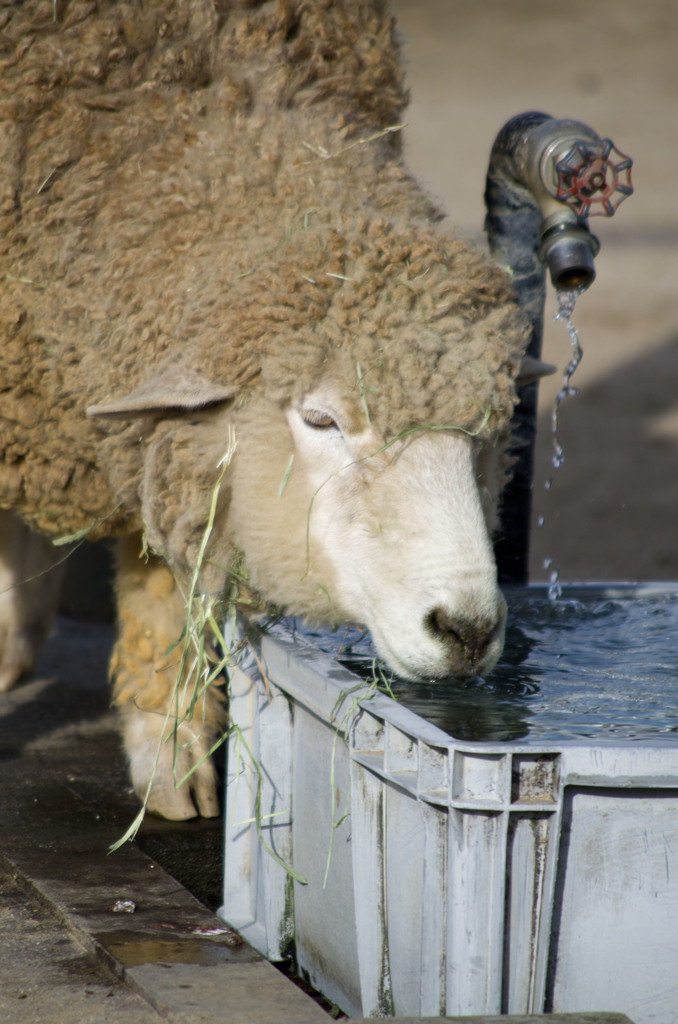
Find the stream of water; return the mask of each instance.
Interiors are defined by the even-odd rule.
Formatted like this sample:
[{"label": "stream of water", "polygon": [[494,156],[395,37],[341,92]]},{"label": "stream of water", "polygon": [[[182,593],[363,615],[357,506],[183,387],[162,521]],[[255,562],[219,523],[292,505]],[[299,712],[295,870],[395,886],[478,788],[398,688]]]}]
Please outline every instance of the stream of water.
[{"label": "stream of water", "polygon": [[562,386],[556,397],[551,415],[553,452],[551,460],[554,469],[559,469],[564,460],[564,450],[559,438],[559,420],[561,403],[565,398],[577,396],[578,388],[571,386],[572,378],[583,356],[583,352],[580,345],[578,332],[573,323],[572,318],[577,299],[583,293],[584,289],[580,288],[571,290],[558,289],[557,294],[558,308],[553,318],[556,322],[564,322],[571,343],[572,351],[571,358],[564,372]]},{"label": "stream of water", "polygon": [[[563,375],[563,383],[555,398],[551,414],[551,432],[552,446],[551,465],[555,471],[562,466],[564,459],[564,449],[559,436],[559,425],[561,405],[564,399],[576,396],[579,390],[570,383],[583,355],[580,344],[578,332],[573,323],[572,317],[578,297],[584,292],[583,288],[575,289],[557,289],[558,308],[552,320],[564,322],[571,344],[571,357]],[[544,560],[543,568],[549,570],[549,596],[555,600],[561,596],[560,571],[550,556]],[[544,484],[545,489],[550,490],[554,483],[553,476],[548,476]],[[539,527],[544,525],[545,518],[542,514],[536,522]]]}]

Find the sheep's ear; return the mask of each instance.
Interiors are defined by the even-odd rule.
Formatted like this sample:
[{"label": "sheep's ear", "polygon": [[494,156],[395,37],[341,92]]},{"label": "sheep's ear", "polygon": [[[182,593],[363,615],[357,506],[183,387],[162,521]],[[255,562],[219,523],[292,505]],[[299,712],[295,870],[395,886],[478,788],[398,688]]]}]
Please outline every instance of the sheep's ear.
[{"label": "sheep's ear", "polygon": [[524,355],[522,359],[521,366],[516,381],[517,386],[520,387],[538,380],[546,376],[552,375],[557,371],[557,367],[551,364],[546,363],[538,359],[528,355]]},{"label": "sheep's ear", "polygon": [[144,416],[161,415],[171,410],[191,412],[230,400],[235,396],[237,389],[232,386],[218,384],[192,370],[181,367],[173,367],[161,373],[157,377],[145,382],[128,394],[118,399],[89,407],[86,412],[89,416],[113,419],[131,419]]}]

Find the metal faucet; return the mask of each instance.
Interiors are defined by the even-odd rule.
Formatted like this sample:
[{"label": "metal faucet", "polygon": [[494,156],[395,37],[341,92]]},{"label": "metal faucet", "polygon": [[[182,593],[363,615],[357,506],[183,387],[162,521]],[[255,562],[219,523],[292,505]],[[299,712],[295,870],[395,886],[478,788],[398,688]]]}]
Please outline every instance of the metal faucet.
[{"label": "metal faucet", "polygon": [[[526,353],[539,360],[542,340],[546,265],[555,288],[587,289],[595,278],[594,260],[601,246],[589,229],[588,216],[597,215],[612,216],[622,201],[634,192],[631,183],[631,159],[619,151],[609,139],[601,139],[591,128],[577,121],[554,118],[539,112],[528,112],[512,119],[500,130],[491,152],[485,195],[487,214],[485,223],[491,254],[510,271],[515,294],[531,320],[532,332]],[[513,479],[504,493],[501,534],[495,548],[501,582],[527,583],[534,438],[536,427],[536,384],[525,385],[513,418],[518,460]]]}]

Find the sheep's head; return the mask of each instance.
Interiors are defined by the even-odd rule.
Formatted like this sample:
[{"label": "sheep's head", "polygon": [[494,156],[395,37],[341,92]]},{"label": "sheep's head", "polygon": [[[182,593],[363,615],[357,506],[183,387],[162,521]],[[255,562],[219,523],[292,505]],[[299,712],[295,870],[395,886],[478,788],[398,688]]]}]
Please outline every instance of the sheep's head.
[{"label": "sheep's head", "polygon": [[285,291],[287,307],[247,307],[240,325],[258,359],[239,382],[221,383],[198,371],[172,372],[174,384],[161,380],[98,412],[162,415],[149,442],[142,508],[151,544],[180,571],[196,550],[210,495],[208,467],[213,477],[229,428],[235,431],[237,450],[224,485],[209,558],[212,590],[223,577],[234,551],[241,552],[252,590],[287,612],[319,622],[350,621],[368,626],[381,655],[398,674],[417,679],[483,674],[495,664],[503,645],[505,603],[497,585],[490,535],[503,471],[501,464],[525,334],[525,321],[510,299],[504,279],[473,256],[477,288],[459,284],[458,269],[430,259],[423,269],[406,261],[386,274],[364,274],[358,258],[325,294],[323,303],[313,297],[317,281],[304,273],[302,287]]},{"label": "sheep's head", "polygon": [[366,416],[360,399],[347,397],[330,374],[313,392],[284,409],[288,443],[271,446],[273,422],[282,428],[280,419],[260,411],[267,424],[266,439],[243,430],[241,450],[234,466],[231,528],[255,587],[286,610],[322,622],[352,621],[368,626],[381,655],[398,674],[417,679],[482,673],[492,667],[502,648],[505,615],[476,478],[474,439],[455,429],[414,428],[388,440]]},{"label": "sheep's head", "polygon": [[[233,468],[230,532],[244,558],[253,586],[285,610],[321,622],[350,621],[368,626],[381,655],[396,673],[415,680],[481,674],[494,665],[503,646],[505,604],[497,585],[490,535],[503,470],[497,437],[507,425],[490,404],[459,424],[452,418],[465,401],[454,397],[454,374],[446,391],[426,388],[432,373],[406,365],[417,358],[385,332],[371,346],[367,338],[326,351],[311,386],[276,404],[255,393],[238,414],[239,453]],[[514,394],[507,370],[507,395]]]}]

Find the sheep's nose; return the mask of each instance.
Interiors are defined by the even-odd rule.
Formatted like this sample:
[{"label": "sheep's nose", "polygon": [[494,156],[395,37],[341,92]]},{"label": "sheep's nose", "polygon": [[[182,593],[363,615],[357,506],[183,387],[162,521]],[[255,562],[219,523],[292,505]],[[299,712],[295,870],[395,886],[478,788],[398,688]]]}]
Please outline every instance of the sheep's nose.
[{"label": "sheep's nose", "polygon": [[429,612],[425,619],[428,632],[445,646],[449,661],[449,674],[470,676],[478,674],[491,645],[500,638],[503,626],[503,615],[498,620],[485,617],[471,618],[455,615],[443,607],[436,607]]}]

